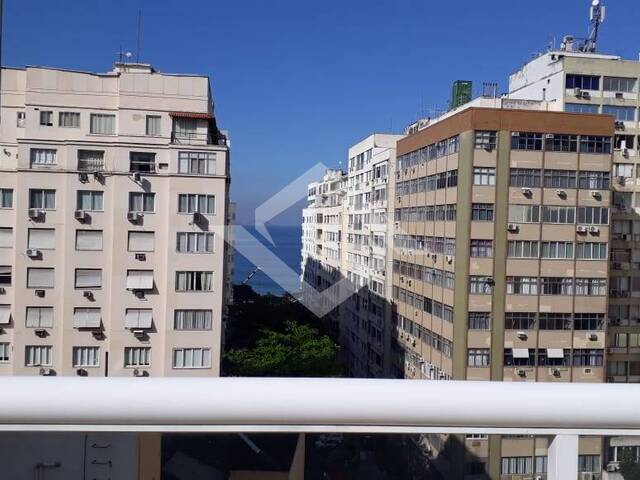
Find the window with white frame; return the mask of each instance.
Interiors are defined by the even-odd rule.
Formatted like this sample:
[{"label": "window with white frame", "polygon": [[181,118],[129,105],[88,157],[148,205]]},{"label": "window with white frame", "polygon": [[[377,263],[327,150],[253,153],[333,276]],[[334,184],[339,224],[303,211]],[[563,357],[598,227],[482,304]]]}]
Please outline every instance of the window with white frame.
[{"label": "window with white frame", "polygon": [[128,270],[127,273],[126,288],[129,290],[152,290],[154,282],[153,275],[153,270]]},{"label": "window with white frame", "polygon": [[151,231],[128,231],[128,251],[135,252],[153,252],[155,249],[155,232]]},{"label": "window with white frame", "polygon": [[161,136],[161,116],[153,115],[146,115],[146,135],[151,136]]},{"label": "window with white frame", "polygon": [[212,310],[187,310],[182,309],[174,311],[174,330],[212,330]]},{"label": "window with white frame", "polygon": [[53,350],[52,346],[44,345],[27,345],[25,348],[25,366],[30,367],[49,367],[53,365],[52,350]]},{"label": "window with white frame", "polygon": [[473,185],[495,185],[495,168],[481,167],[475,167],[474,170]]},{"label": "window with white frame", "polygon": [[538,291],[538,277],[510,276],[506,278],[506,293],[516,295],[537,295]]},{"label": "window with white frame", "polygon": [[0,188],[0,208],[6,208],[8,209],[13,208],[13,189],[7,188]]},{"label": "window with white frame", "polygon": [[101,191],[79,190],[77,193],[77,202],[76,209],[84,211],[103,211],[103,192]]},{"label": "window with white frame", "polygon": [[136,212],[153,213],[155,210],[155,193],[147,192],[129,192],[129,212]]},{"label": "window with white frame", "polygon": [[211,353],[209,348],[176,348],[173,352],[173,369],[206,369],[211,368]]},{"label": "window with white frame", "polygon": [[92,113],[90,116],[90,134],[102,134],[111,135],[115,134],[115,115],[111,114],[98,114]]},{"label": "window with white frame", "polygon": [[73,347],[72,356],[73,363],[73,367],[77,368],[82,367],[99,367],[99,347],[91,346],[79,346],[77,347]]},{"label": "window with white frame", "polygon": [[515,223],[538,223],[540,220],[540,205],[509,205],[508,216],[508,221]]},{"label": "window with white frame", "polygon": [[12,284],[12,267],[10,266],[0,266],[0,286],[8,286]]},{"label": "window with white frame", "polygon": [[78,150],[78,171],[93,172],[102,171],[105,169],[104,156],[104,151],[90,150]]},{"label": "window with white frame", "polygon": [[610,105],[603,105],[602,110],[603,115],[612,115],[616,121],[622,121],[635,122],[637,117],[637,108],[635,107],[624,106]]},{"label": "window with white frame", "polygon": [[54,268],[27,268],[27,288],[44,289],[50,288],[54,288]]},{"label": "window with white frame", "polygon": [[103,248],[103,230],[76,230],[76,250],[81,251],[101,251]]},{"label": "window with white frame", "polygon": [[178,194],[178,213],[188,213],[215,214],[215,195],[197,194]]},{"label": "window with white frame", "polygon": [[26,112],[22,111],[18,111],[16,117],[16,126],[19,128],[24,128],[26,124]]},{"label": "window with white frame", "polygon": [[50,250],[55,249],[55,229],[35,228],[29,228],[28,231],[28,248],[31,249],[46,250]]},{"label": "window with white frame", "polygon": [[155,160],[156,154],[152,152],[130,152],[130,171],[133,172],[152,173],[156,171],[156,164]]},{"label": "window with white frame", "polygon": [[38,209],[51,210],[55,209],[56,190],[50,189],[29,189],[29,208]]},{"label": "window with white frame", "polygon": [[544,223],[563,224],[571,224],[575,223],[575,207],[553,206],[544,205],[542,208],[542,220]]},{"label": "window with white frame", "polygon": [[555,241],[542,241],[542,258],[547,259],[572,259],[574,247],[573,242]]},{"label": "window with white frame", "polygon": [[124,351],[124,361],[125,367],[147,367],[151,365],[151,347],[126,347]]},{"label": "window with white frame", "polygon": [[471,275],[469,278],[469,294],[492,294],[492,277]]},{"label": "window with white frame", "polygon": [[468,367],[488,367],[490,363],[490,349],[468,349]]},{"label": "window with white frame", "polygon": [[604,76],[604,83],[603,87],[604,91],[615,92],[623,92],[632,93],[636,92],[637,78],[619,77],[608,77]]},{"label": "window with white frame", "polygon": [[517,457],[502,457],[501,468],[501,475],[524,475],[531,474],[533,469],[533,457],[525,456],[521,456]]},{"label": "window with white frame", "polygon": [[54,316],[53,307],[40,307],[32,306],[26,308],[26,312],[25,327],[30,328],[53,328]]},{"label": "window with white frame", "polygon": [[126,309],[125,316],[125,328],[132,329],[151,329],[153,325],[153,313],[152,309],[128,308],[130,309]]},{"label": "window with white frame", "polygon": [[189,291],[212,291],[213,276],[213,272],[209,271],[178,271],[176,274],[176,291],[180,292]]},{"label": "window with white frame", "polygon": [[606,260],[608,256],[607,255],[607,243],[597,242],[578,242],[576,245],[576,259],[581,260]]},{"label": "window with white frame", "polygon": [[177,232],[177,253],[213,253],[214,245],[214,234],[206,232]]},{"label": "window with white frame", "polygon": [[80,289],[96,289],[102,287],[102,269],[75,269],[75,288]]},{"label": "window with white frame", "polygon": [[598,224],[605,225],[609,223],[609,209],[604,207],[578,207],[577,209],[578,223],[593,224]]},{"label": "window with white frame", "polygon": [[40,125],[43,126],[53,126],[53,112],[51,111],[40,111],[39,117],[40,119]]},{"label": "window with white frame", "polygon": [[178,173],[184,173],[206,175],[213,175],[217,172],[215,168],[216,154],[213,152],[181,151],[178,155]]},{"label": "window with white frame", "polygon": [[494,150],[497,145],[497,131],[475,131],[474,136],[474,145],[475,149]]},{"label": "window with white frame", "polygon": [[57,162],[57,151],[54,149],[50,149],[32,148],[30,151],[31,166],[46,166],[55,165]]},{"label": "window with white frame", "polygon": [[59,112],[59,126],[69,128],[80,128],[80,112]]},{"label": "window with white frame", "polygon": [[509,240],[508,243],[508,257],[515,258],[539,258],[539,242],[534,240]]},{"label": "window with white frame", "polygon": [[0,248],[13,248],[13,227],[0,227]]},{"label": "window with white frame", "polygon": [[11,348],[9,343],[5,342],[1,342],[0,345],[0,363],[8,363],[10,360],[10,352]]},{"label": "window with white frame", "polygon": [[585,472],[598,473],[601,471],[600,462],[600,455],[596,454],[592,454],[588,455],[578,455],[578,472]]}]

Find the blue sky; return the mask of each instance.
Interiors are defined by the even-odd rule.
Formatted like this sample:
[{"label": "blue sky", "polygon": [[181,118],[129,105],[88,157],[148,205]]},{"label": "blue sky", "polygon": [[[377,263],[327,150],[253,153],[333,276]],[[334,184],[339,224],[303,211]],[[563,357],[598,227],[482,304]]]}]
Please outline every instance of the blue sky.
[{"label": "blue sky", "polygon": [[[507,75],[538,51],[544,50],[555,34],[558,44],[562,34],[586,35],[589,0],[548,0],[526,1],[502,0],[439,2],[428,0],[326,0],[320,3],[302,0],[243,1],[185,0],[5,0],[3,65],[45,65],[95,71],[109,71],[120,47],[135,51],[138,8],[144,9],[142,59],[162,71],[207,74],[211,76],[219,126],[230,130],[232,145],[232,198],[239,203],[239,219],[245,223],[253,218],[253,208],[319,161],[333,167],[345,159],[347,147],[373,132],[399,132],[409,122],[434,109],[446,107],[452,80],[473,79],[476,92],[484,81],[497,81],[505,91]],[[600,51],[637,59],[640,4],[637,0],[608,0],[607,19],[602,30]],[[299,210],[292,209],[275,220],[282,224],[299,223]]]}]

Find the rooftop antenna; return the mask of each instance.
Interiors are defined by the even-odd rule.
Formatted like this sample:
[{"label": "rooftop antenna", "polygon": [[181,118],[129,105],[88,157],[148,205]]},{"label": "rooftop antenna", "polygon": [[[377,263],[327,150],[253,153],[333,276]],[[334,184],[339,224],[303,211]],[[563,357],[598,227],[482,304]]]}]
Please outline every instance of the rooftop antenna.
[{"label": "rooftop antenna", "polygon": [[589,35],[585,42],[582,46],[580,50],[586,53],[594,53],[596,52],[599,29],[600,25],[604,22],[605,16],[605,6],[601,4],[601,0],[592,0],[590,10],[590,26]]},{"label": "rooftop antenna", "polygon": [[140,63],[141,44],[142,42],[142,9],[139,9],[138,15],[137,34],[136,60],[136,63]]}]

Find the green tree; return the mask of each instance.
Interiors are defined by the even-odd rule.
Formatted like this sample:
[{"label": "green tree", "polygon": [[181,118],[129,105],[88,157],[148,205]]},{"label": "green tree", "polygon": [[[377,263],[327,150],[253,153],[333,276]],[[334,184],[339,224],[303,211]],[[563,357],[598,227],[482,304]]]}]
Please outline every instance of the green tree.
[{"label": "green tree", "polygon": [[620,449],[619,453],[619,457],[620,473],[623,476],[624,480],[640,480],[640,465],[637,461],[635,454],[635,448],[630,449]]},{"label": "green tree", "polygon": [[269,329],[262,329],[260,337],[256,340],[255,345],[228,351],[225,355],[227,375],[238,376],[319,377],[340,376],[343,372],[342,366],[338,359],[339,346],[328,336],[319,334],[318,330],[308,325],[300,324],[292,320],[287,320],[284,326],[284,331],[280,332]]}]

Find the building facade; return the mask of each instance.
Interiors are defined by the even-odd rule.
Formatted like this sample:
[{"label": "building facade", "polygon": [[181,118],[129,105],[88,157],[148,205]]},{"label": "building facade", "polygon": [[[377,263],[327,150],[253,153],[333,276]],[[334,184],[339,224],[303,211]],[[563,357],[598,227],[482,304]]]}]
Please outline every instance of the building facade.
[{"label": "building facade", "polygon": [[2,70],[0,141],[2,145],[0,185],[0,375],[159,376],[219,375],[226,267],[225,225],[229,184],[229,150],[216,125],[208,77],[162,74],[143,64],[117,64],[111,73],[97,74],[38,67]]}]

